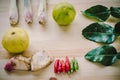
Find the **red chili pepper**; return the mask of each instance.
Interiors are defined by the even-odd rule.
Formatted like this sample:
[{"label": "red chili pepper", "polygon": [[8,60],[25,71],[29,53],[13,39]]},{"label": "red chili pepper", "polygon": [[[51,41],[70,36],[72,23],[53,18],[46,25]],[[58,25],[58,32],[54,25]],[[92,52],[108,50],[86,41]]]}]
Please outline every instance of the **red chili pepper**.
[{"label": "red chili pepper", "polygon": [[61,73],[62,71],[62,64],[61,60],[59,60],[58,71],[58,73]]},{"label": "red chili pepper", "polygon": [[61,60],[57,59],[54,64],[54,73],[58,73],[59,61]]},{"label": "red chili pepper", "polygon": [[70,61],[67,55],[66,58],[66,63],[67,61],[70,65]]},{"label": "red chili pepper", "polygon": [[65,61],[64,60],[60,61],[62,62],[62,72],[65,73]]},{"label": "red chili pepper", "polygon": [[66,56],[65,67],[66,72],[69,72],[70,70],[70,61],[68,57],[69,56]]}]

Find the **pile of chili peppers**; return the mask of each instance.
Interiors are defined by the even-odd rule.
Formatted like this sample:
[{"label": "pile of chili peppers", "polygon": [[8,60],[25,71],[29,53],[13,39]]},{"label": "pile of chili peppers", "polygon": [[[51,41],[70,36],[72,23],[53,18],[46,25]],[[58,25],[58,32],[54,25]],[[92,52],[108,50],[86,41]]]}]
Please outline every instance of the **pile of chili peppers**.
[{"label": "pile of chili peppers", "polygon": [[72,58],[70,62],[70,60],[67,55],[65,59],[65,60],[56,59],[54,65],[54,73],[71,73],[75,72],[79,70],[79,65],[77,60],[74,56],[73,60]]}]

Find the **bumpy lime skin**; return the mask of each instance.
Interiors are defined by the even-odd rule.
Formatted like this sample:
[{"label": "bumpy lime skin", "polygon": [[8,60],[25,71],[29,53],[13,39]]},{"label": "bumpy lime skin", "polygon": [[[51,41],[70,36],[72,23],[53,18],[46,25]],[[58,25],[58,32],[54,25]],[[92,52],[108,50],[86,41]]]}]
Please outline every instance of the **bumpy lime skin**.
[{"label": "bumpy lime skin", "polygon": [[76,15],[76,13],[75,9],[72,4],[66,2],[62,2],[57,4],[56,4],[53,9],[52,14],[53,18],[59,25],[64,26],[68,25],[73,22],[74,19]]},{"label": "bumpy lime skin", "polygon": [[16,54],[23,52],[28,46],[29,44],[29,37],[25,30],[21,28],[15,27],[13,28],[11,28],[6,31],[3,36],[2,40],[2,44],[3,46],[9,53]]}]

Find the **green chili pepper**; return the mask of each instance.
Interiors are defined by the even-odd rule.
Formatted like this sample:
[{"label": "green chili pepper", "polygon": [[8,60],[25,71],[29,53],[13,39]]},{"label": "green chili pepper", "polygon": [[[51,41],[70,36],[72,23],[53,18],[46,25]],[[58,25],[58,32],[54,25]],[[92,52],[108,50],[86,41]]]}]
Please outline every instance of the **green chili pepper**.
[{"label": "green chili pepper", "polygon": [[79,69],[79,67],[77,59],[74,57],[73,61],[74,59],[74,71],[78,71]]},{"label": "green chili pepper", "polygon": [[74,62],[75,61],[71,60],[70,65],[70,71],[71,73],[74,72]]}]

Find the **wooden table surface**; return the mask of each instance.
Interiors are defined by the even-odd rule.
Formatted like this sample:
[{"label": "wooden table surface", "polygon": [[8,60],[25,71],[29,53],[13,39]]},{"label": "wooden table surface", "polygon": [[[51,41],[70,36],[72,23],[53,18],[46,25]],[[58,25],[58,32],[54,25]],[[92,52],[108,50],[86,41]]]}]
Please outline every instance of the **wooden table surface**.
[{"label": "wooden table surface", "polygon": [[[84,38],[81,34],[83,28],[84,28],[95,21],[88,19],[81,14],[81,10],[82,11],[92,6],[99,4],[103,5],[107,7],[115,6],[116,7],[120,6],[120,0],[48,0],[48,4],[47,15],[48,17],[46,26],[42,26],[42,25],[38,23],[37,17],[37,13],[39,2],[39,0],[31,0],[32,5],[33,17],[33,23],[30,25],[26,24],[25,20],[23,14],[24,16],[23,9],[24,11],[23,4],[23,0],[19,0],[19,18],[20,16],[19,22],[16,26],[16,27],[20,27],[25,29],[26,30],[28,34],[30,39],[30,43],[28,49],[22,54],[25,56],[30,56],[38,51],[42,50],[46,50],[50,55],[56,58],[57,57],[62,58],[66,56],[67,56],[71,57],[76,56],[79,62],[80,70],[77,72],[70,75],[66,74],[55,75],[53,71],[53,62],[51,65],[44,69],[36,72],[22,71],[15,71],[11,73],[9,73],[5,72],[3,68],[6,62],[12,55],[11,55],[2,47],[1,43],[2,37],[4,33],[8,28],[12,27],[9,22],[9,0],[0,0],[0,80],[49,80],[49,77],[56,77],[60,80],[120,80],[120,60],[117,60],[116,63],[111,66],[106,67],[99,64],[95,64],[85,60],[84,56],[87,52],[96,47],[101,46],[100,44],[90,41]],[[52,16],[52,10],[55,4],[64,1],[66,1],[72,4],[75,8],[77,13],[74,21],[69,25],[67,29],[62,28],[58,25],[56,23],[53,19]],[[120,20],[112,17],[108,17],[110,18],[104,23],[108,23],[112,26],[114,26],[116,22],[120,21]],[[110,45],[113,45],[119,52],[120,50],[120,41],[116,40],[115,42]]]}]

